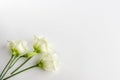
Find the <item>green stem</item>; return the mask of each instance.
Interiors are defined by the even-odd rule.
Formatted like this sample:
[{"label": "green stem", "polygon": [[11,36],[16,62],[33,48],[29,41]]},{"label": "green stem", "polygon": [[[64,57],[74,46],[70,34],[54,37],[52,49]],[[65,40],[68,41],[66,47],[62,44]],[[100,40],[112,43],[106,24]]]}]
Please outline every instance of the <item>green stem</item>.
[{"label": "green stem", "polygon": [[14,62],[17,57],[15,56],[13,56],[13,58],[10,62],[8,66],[2,75],[0,79],[0,80],[4,79],[3,78],[9,70],[11,67],[10,67],[13,62]]},{"label": "green stem", "polygon": [[6,80],[16,75],[28,70],[38,66],[39,65],[33,65],[33,66],[26,68],[16,73],[12,74],[12,75],[5,78],[2,80]]},{"label": "green stem", "polygon": [[21,68],[24,64],[28,62],[31,58],[27,58],[29,59],[25,59],[27,60],[25,61],[19,66],[12,72],[10,73],[13,74],[14,73]]},{"label": "green stem", "polygon": [[15,61],[10,65],[10,68],[14,66],[19,59],[22,58],[21,56],[19,57],[17,57]]},{"label": "green stem", "polygon": [[0,75],[0,79],[1,77],[8,67],[14,57],[13,55],[12,55],[8,62],[3,70]]}]

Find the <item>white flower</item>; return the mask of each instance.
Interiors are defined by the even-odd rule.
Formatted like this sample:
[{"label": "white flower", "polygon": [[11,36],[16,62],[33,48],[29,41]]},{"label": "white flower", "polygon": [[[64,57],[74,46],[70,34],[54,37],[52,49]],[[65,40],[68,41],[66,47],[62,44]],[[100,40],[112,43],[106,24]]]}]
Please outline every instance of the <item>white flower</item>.
[{"label": "white flower", "polygon": [[35,52],[40,53],[46,53],[50,52],[51,49],[50,48],[48,44],[48,43],[44,37],[40,38],[35,36],[34,39],[33,47]]},{"label": "white flower", "polygon": [[53,71],[57,70],[59,61],[58,60],[58,56],[56,54],[52,54],[48,53],[46,54],[42,54],[40,60],[39,67],[47,71]]},{"label": "white flower", "polygon": [[25,41],[9,41],[9,48],[13,55],[20,55],[24,54],[27,50],[28,49],[27,44]]}]

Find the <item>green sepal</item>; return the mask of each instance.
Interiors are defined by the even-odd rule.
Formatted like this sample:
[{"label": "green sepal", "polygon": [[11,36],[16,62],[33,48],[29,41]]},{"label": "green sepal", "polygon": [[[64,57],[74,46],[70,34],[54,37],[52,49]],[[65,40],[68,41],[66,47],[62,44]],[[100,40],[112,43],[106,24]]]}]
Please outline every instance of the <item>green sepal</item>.
[{"label": "green sepal", "polygon": [[30,58],[36,55],[38,53],[34,52],[30,52],[26,53],[23,57]]}]

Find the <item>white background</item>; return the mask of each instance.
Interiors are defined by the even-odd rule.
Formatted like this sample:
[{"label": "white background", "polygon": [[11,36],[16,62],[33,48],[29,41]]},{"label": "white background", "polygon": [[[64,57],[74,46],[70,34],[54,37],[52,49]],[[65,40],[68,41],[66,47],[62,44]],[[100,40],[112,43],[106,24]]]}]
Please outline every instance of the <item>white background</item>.
[{"label": "white background", "polygon": [[[30,44],[33,39],[33,35],[37,35],[40,36],[42,35],[46,36],[53,45],[55,50],[57,51],[61,62],[60,69],[56,72],[55,73],[47,72],[43,71],[38,68],[32,69],[14,77],[8,80],[120,80],[120,4],[119,0],[0,0],[0,73],[3,68],[7,62],[10,57],[10,55],[8,52],[8,48],[6,47],[7,41],[8,40],[27,40]],[[27,65],[30,66],[30,64]]]}]

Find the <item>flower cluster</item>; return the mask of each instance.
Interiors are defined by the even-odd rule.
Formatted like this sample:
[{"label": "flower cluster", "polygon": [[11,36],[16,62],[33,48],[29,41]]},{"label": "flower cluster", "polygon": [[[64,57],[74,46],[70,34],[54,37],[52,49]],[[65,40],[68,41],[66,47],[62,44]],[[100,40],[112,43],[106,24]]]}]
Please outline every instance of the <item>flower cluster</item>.
[{"label": "flower cluster", "polygon": [[[31,51],[28,49],[27,42],[23,41],[9,41],[8,46],[11,54],[12,54],[10,59],[9,61],[3,70],[0,75],[0,80],[6,80],[20,73],[35,67],[38,67],[44,70],[49,71],[53,71],[57,70],[59,61],[58,62],[58,58],[57,54],[53,53],[53,52],[47,40],[43,37],[40,38],[36,36],[34,37],[33,46],[33,51]],[[40,55],[40,59],[37,60],[39,60],[37,64],[31,66],[24,69],[20,71],[17,71],[25,64],[34,56],[36,55]],[[9,75],[8,77],[5,77],[8,72],[15,64],[20,58],[24,58],[23,57],[27,59],[14,70]]]}]

